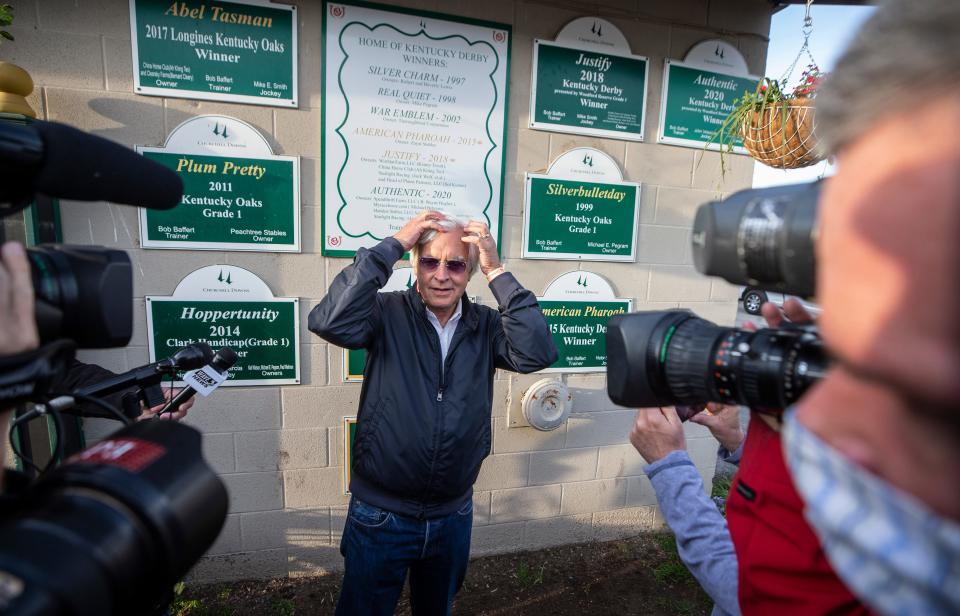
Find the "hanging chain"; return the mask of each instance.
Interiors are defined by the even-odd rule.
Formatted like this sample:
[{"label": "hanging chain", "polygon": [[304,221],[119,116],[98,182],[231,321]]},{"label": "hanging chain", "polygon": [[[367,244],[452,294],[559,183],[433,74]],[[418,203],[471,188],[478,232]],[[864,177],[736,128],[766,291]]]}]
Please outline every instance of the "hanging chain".
[{"label": "hanging chain", "polygon": [[814,0],[806,0],[805,14],[801,30],[804,41],[797,55],[789,67],[780,79],[780,87],[785,90],[788,80],[791,78],[797,64],[805,52],[812,66],[818,66],[810,51],[809,44],[809,38],[813,30],[813,22],[811,14],[811,8]]}]

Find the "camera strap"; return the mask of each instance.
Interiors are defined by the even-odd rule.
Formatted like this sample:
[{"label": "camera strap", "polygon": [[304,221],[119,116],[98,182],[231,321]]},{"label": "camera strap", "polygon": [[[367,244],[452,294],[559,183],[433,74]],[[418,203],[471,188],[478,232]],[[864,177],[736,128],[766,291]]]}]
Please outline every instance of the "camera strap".
[{"label": "camera strap", "polygon": [[58,374],[64,373],[76,354],[76,344],[65,339],[52,342],[37,349],[0,358],[0,410],[27,401],[35,401],[40,397],[45,396],[52,381]]}]

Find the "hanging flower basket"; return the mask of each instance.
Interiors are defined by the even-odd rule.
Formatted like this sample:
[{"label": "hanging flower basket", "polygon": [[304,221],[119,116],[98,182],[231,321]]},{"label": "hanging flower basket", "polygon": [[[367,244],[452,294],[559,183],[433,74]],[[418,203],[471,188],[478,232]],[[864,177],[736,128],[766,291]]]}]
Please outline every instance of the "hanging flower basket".
[{"label": "hanging flower basket", "polygon": [[741,138],[744,147],[753,158],[770,167],[782,169],[794,169],[812,165],[822,160],[825,156],[816,137],[814,99],[822,75],[814,64],[805,70],[800,83],[790,94],[783,91],[783,83],[767,78],[762,79],[753,92],[747,92],[734,102],[734,107],[714,136],[721,146],[721,157],[725,152],[732,152],[736,138]]},{"label": "hanging flower basket", "polygon": [[770,167],[782,169],[792,169],[806,167],[821,161],[824,157],[820,150],[815,133],[815,112],[812,99],[804,97],[780,101],[746,114],[739,125],[739,133],[744,146],[753,158]]}]

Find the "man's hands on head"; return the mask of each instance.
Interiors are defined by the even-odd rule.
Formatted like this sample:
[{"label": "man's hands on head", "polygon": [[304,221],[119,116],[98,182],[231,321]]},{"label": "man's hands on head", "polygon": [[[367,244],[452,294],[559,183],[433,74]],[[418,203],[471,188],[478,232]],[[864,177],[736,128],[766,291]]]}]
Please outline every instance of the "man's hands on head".
[{"label": "man's hands on head", "polygon": [[681,420],[676,410],[672,407],[656,407],[652,408],[642,408],[637,411],[635,422],[630,434],[630,442],[645,460],[651,464],[677,450],[685,450],[685,439]]},{"label": "man's hands on head", "polygon": [[23,246],[15,242],[7,242],[0,249],[0,355],[9,355],[32,350],[38,347],[39,341],[34,312],[34,293],[29,263]]},{"label": "man's hands on head", "polygon": [[404,227],[393,236],[396,240],[400,242],[406,252],[411,250],[417,243],[422,234],[430,229],[442,232],[446,229],[438,222],[446,219],[442,212],[431,210],[425,210],[406,223]]},{"label": "man's hands on head", "polygon": [[492,271],[502,267],[497,250],[496,241],[493,239],[488,226],[482,222],[471,220],[464,226],[465,235],[461,238],[463,242],[476,245],[479,251],[479,264],[482,274],[487,275]]}]

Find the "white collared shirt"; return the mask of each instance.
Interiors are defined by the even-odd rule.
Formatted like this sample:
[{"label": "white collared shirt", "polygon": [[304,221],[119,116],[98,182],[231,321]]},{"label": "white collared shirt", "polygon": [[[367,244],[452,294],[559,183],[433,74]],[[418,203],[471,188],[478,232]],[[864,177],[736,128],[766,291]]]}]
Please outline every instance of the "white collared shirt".
[{"label": "white collared shirt", "polygon": [[441,365],[445,362],[446,356],[453,337],[462,314],[462,298],[458,303],[454,314],[450,317],[445,326],[441,326],[438,318],[428,307],[426,311],[429,320],[437,332],[439,337],[441,349]]}]

